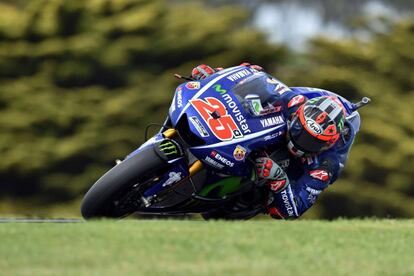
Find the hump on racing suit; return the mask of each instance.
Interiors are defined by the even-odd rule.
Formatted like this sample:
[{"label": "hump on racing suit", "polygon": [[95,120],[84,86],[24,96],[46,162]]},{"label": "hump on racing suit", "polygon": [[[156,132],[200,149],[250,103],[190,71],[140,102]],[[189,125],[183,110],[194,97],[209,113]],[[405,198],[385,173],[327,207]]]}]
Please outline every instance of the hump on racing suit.
[{"label": "hump on racing suit", "polygon": [[288,121],[291,116],[306,100],[322,96],[335,96],[340,100],[345,110],[346,119],[339,139],[333,147],[314,156],[299,158],[293,158],[289,156],[289,165],[286,169],[290,184],[282,192],[270,192],[267,204],[269,213],[274,218],[280,219],[297,218],[300,216],[314,204],[319,194],[337,179],[347,160],[349,152],[360,126],[360,117],[357,111],[352,111],[351,103],[341,96],[329,91],[321,89],[304,87],[290,87],[290,89],[284,91],[281,95],[284,107],[284,115]]}]

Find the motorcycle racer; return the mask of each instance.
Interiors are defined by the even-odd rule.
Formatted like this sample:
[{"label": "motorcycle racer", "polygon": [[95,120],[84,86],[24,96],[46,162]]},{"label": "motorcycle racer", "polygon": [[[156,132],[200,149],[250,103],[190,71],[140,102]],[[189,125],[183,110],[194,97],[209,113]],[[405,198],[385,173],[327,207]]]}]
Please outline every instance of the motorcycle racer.
[{"label": "motorcycle racer", "polygon": [[[350,149],[360,125],[360,118],[357,110],[349,114],[344,106],[349,102],[342,97],[330,91],[315,88],[297,87],[288,87],[278,80],[269,75],[268,82],[274,84],[275,89],[268,93],[278,93],[278,105],[281,109],[288,127],[285,147],[270,146],[259,156],[255,159],[255,163],[258,177],[270,189],[264,204],[267,211],[273,219],[281,219],[298,218],[313,205],[321,192],[336,181],[347,160]],[[253,95],[245,95],[245,105],[253,116],[260,116],[274,112],[275,108],[272,104],[264,107]],[[223,68],[213,68],[205,64],[201,64],[192,70],[192,78],[196,80],[204,79]],[[259,72],[265,72],[261,66],[245,63],[241,64]]]}]

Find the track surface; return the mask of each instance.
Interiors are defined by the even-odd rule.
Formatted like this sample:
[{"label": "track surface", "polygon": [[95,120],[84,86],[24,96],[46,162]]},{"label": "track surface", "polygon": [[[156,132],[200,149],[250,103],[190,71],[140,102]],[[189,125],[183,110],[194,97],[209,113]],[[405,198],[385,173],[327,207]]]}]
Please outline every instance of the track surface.
[{"label": "track surface", "polygon": [[66,218],[50,219],[44,218],[0,218],[0,223],[77,223],[86,222],[82,219]]}]

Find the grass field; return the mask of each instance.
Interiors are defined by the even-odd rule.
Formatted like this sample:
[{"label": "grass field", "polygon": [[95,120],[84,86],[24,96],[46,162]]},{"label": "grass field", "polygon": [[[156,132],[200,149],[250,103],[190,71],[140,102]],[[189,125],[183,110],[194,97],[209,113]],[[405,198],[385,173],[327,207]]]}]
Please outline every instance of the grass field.
[{"label": "grass field", "polygon": [[84,223],[0,223],[0,275],[414,275],[414,220],[361,220],[311,221],[304,220],[287,222],[281,221],[216,222],[159,220],[142,220],[138,221],[100,221]]}]

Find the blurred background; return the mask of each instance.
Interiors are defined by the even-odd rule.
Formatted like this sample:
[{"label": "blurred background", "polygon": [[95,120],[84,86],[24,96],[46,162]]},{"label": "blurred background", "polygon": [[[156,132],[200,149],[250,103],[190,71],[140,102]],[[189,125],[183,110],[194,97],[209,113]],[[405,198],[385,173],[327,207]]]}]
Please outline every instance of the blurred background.
[{"label": "blurred background", "polygon": [[372,105],[359,111],[363,119],[361,133],[357,138],[342,178],[323,193],[318,202],[304,217],[309,218],[360,217],[414,217],[414,15],[414,1],[358,0],[214,1],[120,0],[0,0],[0,216],[46,216],[50,217],[79,216],[79,206],[82,196],[95,181],[114,164],[114,160],[123,157],[143,142],[144,128],[150,122],[162,123],[178,81],[173,77],[173,73],[188,74],[194,66],[203,63],[216,67],[233,66],[245,61],[260,65],[290,86],[310,86],[329,89],[355,101],[364,96],[372,97]]}]

